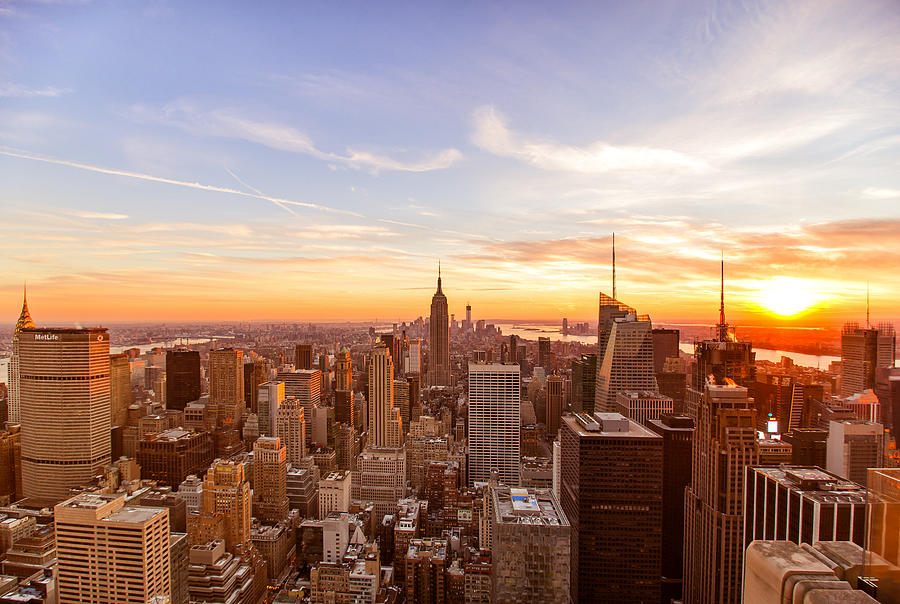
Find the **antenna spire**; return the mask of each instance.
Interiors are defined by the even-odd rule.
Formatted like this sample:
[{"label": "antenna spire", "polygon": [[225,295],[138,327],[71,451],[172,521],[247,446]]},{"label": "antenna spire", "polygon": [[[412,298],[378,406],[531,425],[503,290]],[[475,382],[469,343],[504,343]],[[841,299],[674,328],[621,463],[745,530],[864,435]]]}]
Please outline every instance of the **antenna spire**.
[{"label": "antenna spire", "polygon": [[442,293],[441,273],[440,258],[439,261],[438,272],[437,291],[438,293]]},{"label": "antenna spire", "polygon": [[722,251],[721,262],[720,302],[720,312],[719,323],[717,327],[718,334],[717,334],[719,341],[724,341],[728,339],[728,329],[725,316],[724,287],[724,251]]},{"label": "antenna spire", "polygon": [[612,236],[612,296],[614,300],[617,300],[616,293],[616,282],[615,259],[615,235],[613,231]]},{"label": "antenna spire", "polygon": [[869,287],[869,283],[867,280],[866,313],[866,328],[870,330],[870,304]]}]

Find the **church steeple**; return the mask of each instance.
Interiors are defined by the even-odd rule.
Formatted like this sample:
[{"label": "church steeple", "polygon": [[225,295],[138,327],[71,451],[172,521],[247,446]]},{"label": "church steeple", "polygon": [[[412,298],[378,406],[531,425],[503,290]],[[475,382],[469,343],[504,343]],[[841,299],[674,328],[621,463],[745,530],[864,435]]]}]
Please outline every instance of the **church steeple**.
[{"label": "church steeple", "polygon": [[14,331],[14,337],[18,335],[22,329],[35,327],[35,325],[30,314],[27,304],[27,287],[23,285],[23,304],[21,312]]}]

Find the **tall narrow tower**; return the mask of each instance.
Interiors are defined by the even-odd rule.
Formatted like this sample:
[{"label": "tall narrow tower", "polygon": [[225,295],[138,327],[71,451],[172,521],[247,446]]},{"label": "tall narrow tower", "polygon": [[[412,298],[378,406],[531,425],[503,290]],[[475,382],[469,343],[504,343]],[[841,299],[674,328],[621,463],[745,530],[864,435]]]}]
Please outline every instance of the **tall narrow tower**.
[{"label": "tall narrow tower", "polygon": [[22,329],[35,327],[27,305],[27,290],[23,289],[23,306],[18,320],[15,327],[13,339],[13,352],[9,366],[9,423],[16,424],[21,422],[20,374],[19,349],[19,335]]},{"label": "tall narrow tower", "polygon": [[439,271],[437,283],[437,290],[432,298],[430,320],[430,329],[428,382],[429,386],[451,386],[451,380],[449,349],[449,318],[447,298],[442,291],[442,286],[439,265]]},{"label": "tall narrow tower", "polygon": [[394,406],[394,392],[393,365],[389,349],[383,344],[378,344],[373,350],[369,367],[369,390],[368,394],[369,418],[369,440],[371,445],[377,447],[400,447],[402,443],[402,420],[400,416],[400,409]]}]

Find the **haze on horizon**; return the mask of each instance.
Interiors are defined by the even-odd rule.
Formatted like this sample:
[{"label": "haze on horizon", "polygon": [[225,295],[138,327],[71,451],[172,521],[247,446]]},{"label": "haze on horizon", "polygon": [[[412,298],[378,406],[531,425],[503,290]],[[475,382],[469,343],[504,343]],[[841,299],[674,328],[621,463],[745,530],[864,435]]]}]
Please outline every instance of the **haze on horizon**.
[{"label": "haze on horizon", "polygon": [[451,5],[279,4],[76,1],[0,1],[0,323],[16,321],[25,280],[36,322],[412,319],[427,313],[440,258],[451,312],[460,317],[468,300],[477,318],[596,320],[598,290],[610,293],[610,233],[616,232],[618,298],[661,322],[714,322],[717,317],[720,256],[725,254],[728,320],[741,324],[834,325],[844,320],[864,321],[867,281],[873,321],[898,318],[900,248],[900,5],[895,2],[695,2]]}]

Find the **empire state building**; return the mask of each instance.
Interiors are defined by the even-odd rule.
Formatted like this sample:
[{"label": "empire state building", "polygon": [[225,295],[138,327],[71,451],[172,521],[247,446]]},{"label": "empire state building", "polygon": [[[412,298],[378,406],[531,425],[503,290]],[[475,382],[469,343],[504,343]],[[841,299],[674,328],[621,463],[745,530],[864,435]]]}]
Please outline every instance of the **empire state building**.
[{"label": "empire state building", "polygon": [[437,282],[437,290],[432,299],[430,318],[429,366],[427,383],[431,386],[451,386],[451,380],[449,349],[449,318],[447,298],[442,291],[440,269]]}]

